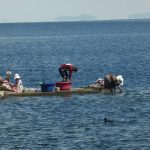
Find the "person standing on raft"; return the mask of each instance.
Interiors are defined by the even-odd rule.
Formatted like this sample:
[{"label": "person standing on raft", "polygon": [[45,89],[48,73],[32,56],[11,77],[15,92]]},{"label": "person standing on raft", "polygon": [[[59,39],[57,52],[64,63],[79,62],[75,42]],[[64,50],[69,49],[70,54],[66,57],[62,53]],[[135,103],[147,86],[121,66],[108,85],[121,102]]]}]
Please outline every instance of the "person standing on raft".
[{"label": "person standing on raft", "polygon": [[62,64],[59,69],[59,72],[62,77],[64,82],[67,82],[69,78],[69,81],[72,81],[72,74],[73,72],[77,72],[78,70],[79,69],[75,66],[71,64]]}]

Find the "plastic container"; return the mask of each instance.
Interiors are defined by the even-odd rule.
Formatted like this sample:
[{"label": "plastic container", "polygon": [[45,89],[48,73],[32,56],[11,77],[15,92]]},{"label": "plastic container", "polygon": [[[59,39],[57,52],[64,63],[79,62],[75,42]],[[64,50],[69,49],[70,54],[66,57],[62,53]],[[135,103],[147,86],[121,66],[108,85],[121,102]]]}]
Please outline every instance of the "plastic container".
[{"label": "plastic container", "polygon": [[42,83],[41,86],[41,91],[44,92],[50,92],[54,91],[55,84],[51,83]]},{"label": "plastic container", "polygon": [[70,82],[57,82],[55,85],[55,86],[60,88],[60,90],[71,90],[72,86],[72,83]]}]

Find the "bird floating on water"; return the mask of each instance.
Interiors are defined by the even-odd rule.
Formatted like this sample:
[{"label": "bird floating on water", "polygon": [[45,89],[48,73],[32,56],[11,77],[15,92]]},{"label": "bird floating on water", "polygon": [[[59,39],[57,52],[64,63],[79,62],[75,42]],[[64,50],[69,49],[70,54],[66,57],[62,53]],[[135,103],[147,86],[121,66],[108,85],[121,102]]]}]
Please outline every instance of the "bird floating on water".
[{"label": "bird floating on water", "polygon": [[113,123],[113,120],[111,119],[109,119],[105,117],[104,119],[104,123],[110,122],[108,123]]}]

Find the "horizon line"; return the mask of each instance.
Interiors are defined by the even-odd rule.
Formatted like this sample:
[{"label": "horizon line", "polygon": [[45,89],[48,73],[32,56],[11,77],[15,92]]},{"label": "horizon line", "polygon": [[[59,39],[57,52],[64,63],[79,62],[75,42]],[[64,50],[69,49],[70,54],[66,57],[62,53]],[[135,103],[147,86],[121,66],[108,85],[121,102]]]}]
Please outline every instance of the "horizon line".
[{"label": "horizon line", "polygon": [[51,21],[27,21],[21,22],[23,21],[19,22],[0,22],[0,24],[18,24],[33,23],[58,23],[69,22],[67,23],[72,22],[96,22],[96,21],[100,22],[104,22],[107,21],[105,22],[109,21],[107,22],[112,21],[138,21],[142,20],[140,21],[144,20],[142,21],[146,20],[150,20],[150,18],[134,18],[136,19],[132,18],[127,18],[129,19],[101,19],[103,20],[98,19],[84,20],[70,20],[58,21],[60,20],[56,21],[57,20]]}]

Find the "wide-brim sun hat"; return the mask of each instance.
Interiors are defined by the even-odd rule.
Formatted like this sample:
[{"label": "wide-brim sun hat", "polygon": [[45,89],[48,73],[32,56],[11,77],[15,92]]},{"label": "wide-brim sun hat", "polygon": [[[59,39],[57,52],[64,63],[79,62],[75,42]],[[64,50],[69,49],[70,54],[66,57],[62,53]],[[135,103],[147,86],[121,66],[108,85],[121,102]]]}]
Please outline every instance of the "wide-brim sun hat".
[{"label": "wide-brim sun hat", "polygon": [[20,79],[20,78],[19,74],[15,74],[14,77],[14,79]]}]

